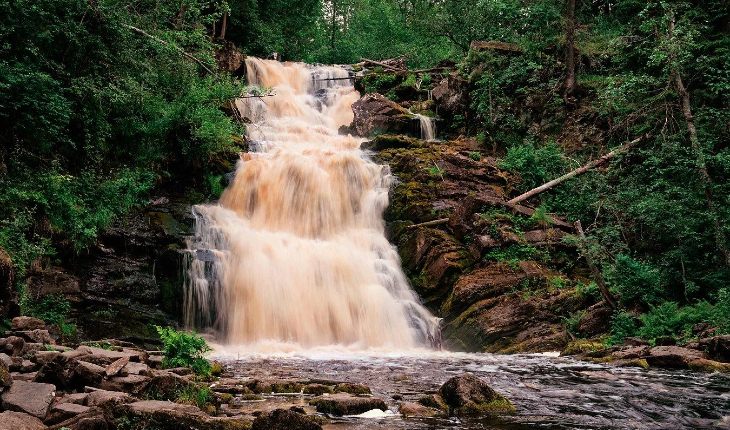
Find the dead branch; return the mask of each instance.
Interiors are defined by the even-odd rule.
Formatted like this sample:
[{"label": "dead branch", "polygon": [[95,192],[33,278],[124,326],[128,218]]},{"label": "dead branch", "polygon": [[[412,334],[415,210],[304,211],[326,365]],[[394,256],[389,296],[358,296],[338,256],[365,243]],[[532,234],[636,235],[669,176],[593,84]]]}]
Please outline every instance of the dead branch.
[{"label": "dead branch", "polygon": [[172,47],[177,50],[183,55],[188,58],[194,61],[204,68],[208,73],[214,74],[214,72],[201,60],[183,50],[183,49],[155,36],[150,34],[143,30],[133,26],[126,24],[122,24],[126,27],[130,29],[139,34],[143,35],[152,39],[164,45]]}]

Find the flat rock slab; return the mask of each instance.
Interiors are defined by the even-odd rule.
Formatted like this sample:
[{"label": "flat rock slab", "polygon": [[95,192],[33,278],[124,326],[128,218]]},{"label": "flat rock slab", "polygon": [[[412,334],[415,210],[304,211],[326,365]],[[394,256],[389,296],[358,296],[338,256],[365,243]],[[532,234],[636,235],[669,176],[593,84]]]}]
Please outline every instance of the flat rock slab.
[{"label": "flat rock slab", "polygon": [[46,324],[41,320],[37,318],[25,316],[20,316],[12,319],[11,324],[11,330],[16,331],[20,331],[42,329],[46,329]]},{"label": "flat rock slab", "polygon": [[42,419],[47,415],[50,405],[54,398],[55,386],[51,384],[40,383],[21,381],[15,381],[9,390],[2,395],[2,404],[4,409],[26,413]]},{"label": "flat rock slab", "polygon": [[106,367],[105,372],[106,376],[113,376],[119,373],[129,362],[129,357],[123,357],[111,363],[111,364]]},{"label": "flat rock slab", "polygon": [[132,398],[128,393],[117,391],[95,390],[86,395],[85,400],[86,406],[101,406],[111,402],[126,403],[132,400]]},{"label": "flat rock slab", "polygon": [[318,412],[337,416],[350,415],[357,415],[375,409],[379,409],[383,411],[389,410],[383,399],[371,397],[358,397],[346,394],[337,394],[333,395],[318,397],[309,402],[316,407]]},{"label": "flat rock slab", "polygon": [[0,413],[0,430],[42,430],[47,427],[37,418],[22,412],[8,411]]},{"label": "flat rock slab", "polygon": [[48,423],[59,423],[74,417],[80,414],[87,412],[91,408],[79,404],[71,403],[61,403],[53,406],[50,411],[49,416],[45,421]]},{"label": "flat rock slab", "polygon": [[651,366],[673,368],[687,368],[690,362],[700,359],[705,359],[708,357],[703,352],[677,346],[660,346],[652,348],[649,352],[649,355],[645,357],[647,362]]},{"label": "flat rock slab", "polygon": [[117,351],[87,346],[80,346],[76,351],[83,354],[83,360],[101,366],[107,366],[120,359],[127,358],[131,361],[143,361],[140,359],[144,353],[138,353],[127,351]]}]

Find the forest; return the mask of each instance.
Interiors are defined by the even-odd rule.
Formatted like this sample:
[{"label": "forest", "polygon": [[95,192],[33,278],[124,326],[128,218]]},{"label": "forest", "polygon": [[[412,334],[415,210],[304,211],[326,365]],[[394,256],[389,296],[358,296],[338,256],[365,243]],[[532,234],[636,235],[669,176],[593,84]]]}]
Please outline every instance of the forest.
[{"label": "forest", "polygon": [[[25,274],[35,266],[87,254],[101,233],[120,217],[147,202],[154,190],[178,187],[193,189],[204,199],[220,194],[219,172],[209,169],[215,160],[236,155],[245,126],[227,114],[228,102],[248,91],[240,77],[216,69],[215,52],[223,43],[232,43],[247,55],[315,63],[344,64],[403,57],[412,70],[451,66],[468,85],[469,106],[443,124],[443,133],[473,137],[516,178],[515,195],[562,175],[635,138],[640,141],[602,167],[572,179],[532,199],[533,206],[571,221],[582,220],[586,236],[582,256],[596,265],[617,302],[607,342],[620,343],[627,337],[691,339],[704,324],[717,328],[717,333],[730,333],[730,108],[730,16],[726,1],[550,0],[93,0],[11,0],[0,3],[0,259],[14,271],[13,288],[21,292],[21,307],[33,309],[32,299],[22,300]],[[473,49],[473,41],[498,41],[518,54],[497,56],[494,51]]]}]

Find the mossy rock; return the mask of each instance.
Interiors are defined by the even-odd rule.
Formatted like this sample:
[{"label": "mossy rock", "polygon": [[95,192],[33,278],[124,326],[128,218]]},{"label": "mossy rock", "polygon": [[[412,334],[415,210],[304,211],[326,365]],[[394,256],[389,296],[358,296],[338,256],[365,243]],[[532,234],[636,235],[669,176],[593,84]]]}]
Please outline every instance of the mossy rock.
[{"label": "mossy rock", "polygon": [[595,341],[582,339],[578,339],[569,343],[563,350],[560,355],[576,355],[591,352],[599,351],[605,349],[605,345],[603,343]]},{"label": "mossy rock", "polygon": [[372,394],[370,389],[367,385],[352,383],[339,383],[334,388],[334,392],[339,393],[346,393],[356,395],[367,395]]},{"label": "mossy rock", "polygon": [[692,370],[704,372],[709,372],[730,373],[730,363],[725,363],[712,360],[704,359],[700,358],[689,362],[688,367]]}]

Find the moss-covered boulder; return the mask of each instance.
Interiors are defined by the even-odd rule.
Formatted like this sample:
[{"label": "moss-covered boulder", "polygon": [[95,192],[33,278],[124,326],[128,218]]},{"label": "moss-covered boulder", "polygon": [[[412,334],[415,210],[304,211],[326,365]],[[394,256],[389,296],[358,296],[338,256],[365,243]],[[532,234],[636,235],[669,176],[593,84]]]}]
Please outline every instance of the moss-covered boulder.
[{"label": "moss-covered boulder", "polygon": [[451,415],[461,416],[491,414],[510,413],[516,411],[511,402],[503,396],[495,391],[484,381],[470,373],[466,373],[461,375],[453,377],[443,384],[439,391],[440,395],[448,406]]}]

